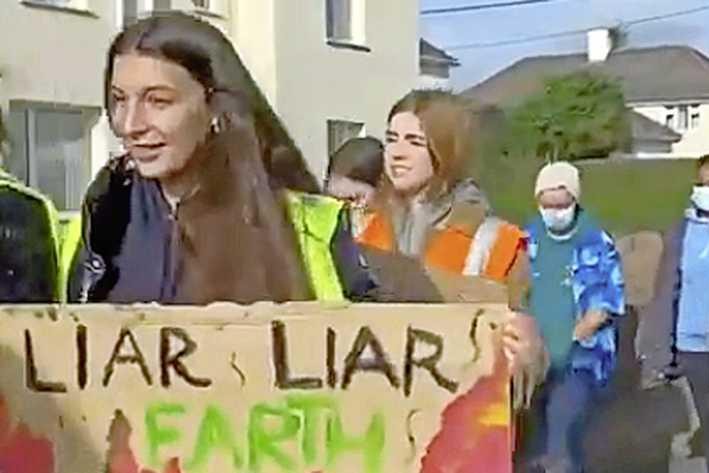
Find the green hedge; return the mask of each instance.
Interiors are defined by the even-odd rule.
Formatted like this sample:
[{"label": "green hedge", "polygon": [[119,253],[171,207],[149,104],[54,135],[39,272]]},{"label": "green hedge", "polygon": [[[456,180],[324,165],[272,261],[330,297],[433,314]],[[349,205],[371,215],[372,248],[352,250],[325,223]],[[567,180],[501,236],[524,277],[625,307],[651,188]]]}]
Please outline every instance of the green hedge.
[{"label": "green hedge", "polygon": [[[687,203],[695,173],[695,161],[687,159],[677,160],[634,160],[600,161],[578,163],[582,178],[582,204],[597,217],[606,229],[617,235],[622,235],[640,230],[665,230],[680,218]],[[537,211],[533,196],[534,181],[541,163],[517,162],[502,159],[483,163],[480,175],[481,185],[488,195],[496,214],[518,224],[523,224]]]}]

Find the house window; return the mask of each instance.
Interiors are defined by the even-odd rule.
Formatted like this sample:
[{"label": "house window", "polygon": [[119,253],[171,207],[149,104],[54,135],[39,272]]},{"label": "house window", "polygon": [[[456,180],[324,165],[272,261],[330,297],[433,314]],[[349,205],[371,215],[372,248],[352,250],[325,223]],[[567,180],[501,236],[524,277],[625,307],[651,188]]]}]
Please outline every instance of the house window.
[{"label": "house window", "polygon": [[700,114],[699,105],[691,105],[690,127],[693,129],[699,128],[700,124]]},{"label": "house window", "polygon": [[668,113],[665,117],[665,126],[666,126],[670,128],[674,128],[675,124],[675,115],[672,113]]},{"label": "house window", "polygon": [[78,11],[88,11],[88,0],[25,0],[28,5],[41,6],[46,6],[50,8],[68,9]]},{"label": "house window", "polygon": [[138,0],[123,0],[122,4],[123,8],[123,26],[126,27],[134,23],[138,20]]},{"label": "house window", "polygon": [[171,9],[172,8],[171,4],[171,0],[153,0],[153,11],[167,11]]},{"label": "house window", "polygon": [[32,0],[34,4],[35,3],[50,5],[55,6],[69,6],[72,2],[72,0]]},{"label": "house window", "polygon": [[684,105],[678,107],[678,111],[677,130],[687,130],[689,126],[689,113],[688,106]]},{"label": "house window", "polygon": [[89,118],[98,114],[95,110],[42,104],[24,104],[18,105],[11,103],[10,108],[12,143],[10,162],[8,166],[11,172],[24,179],[26,183],[50,197],[59,211],[71,211],[80,209],[83,195],[89,183],[91,172],[89,129]]},{"label": "house window", "polygon": [[328,156],[331,156],[343,143],[352,138],[361,136],[364,130],[364,124],[362,123],[342,120],[327,120],[328,146]]},{"label": "house window", "polygon": [[201,9],[206,10],[210,10],[210,0],[192,0],[193,3],[195,7]]},{"label": "house window", "polygon": [[364,45],[365,41],[365,0],[326,0],[326,32],[328,43],[332,43],[344,45],[358,46],[368,50]]},{"label": "house window", "polygon": [[170,11],[172,8],[172,0],[121,0],[123,24],[124,27],[128,26],[136,22],[148,12],[159,12]]},{"label": "house window", "polygon": [[327,37],[329,40],[352,41],[352,0],[326,0],[327,32]]},{"label": "house window", "polygon": [[693,112],[691,115],[691,120],[690,125],[692,129],[694,129],[699,128],[700,124],[700,115],[698,111],[697,112]]}]

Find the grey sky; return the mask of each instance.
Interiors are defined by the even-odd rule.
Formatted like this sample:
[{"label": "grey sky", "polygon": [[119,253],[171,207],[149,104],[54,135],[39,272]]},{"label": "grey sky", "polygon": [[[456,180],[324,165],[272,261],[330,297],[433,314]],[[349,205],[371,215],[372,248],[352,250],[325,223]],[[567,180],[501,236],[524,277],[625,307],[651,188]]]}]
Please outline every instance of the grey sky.
[{"label": "grey sky", "polygon": [[[558,54],[585,51],[585,34],[512,45],[483,48],[455,49],[450,47],[473,43],[487,43],[614,24],[709,5],[708,0],[556,0],[544,3],[444,15],[433,15],[421,16],[421,35],[438,46],[449,48],[449,52],[461,60],[462,66],[453,70],[452,85],[457,90],[469,87],[524,57],[545,54]],[[689,45],[709,55],[709,9],[698,13],[630,26],[627,47],[636,47],[671,44],[676,45]],[[421,9],[496,3],[501,0],[420,0]]]}]

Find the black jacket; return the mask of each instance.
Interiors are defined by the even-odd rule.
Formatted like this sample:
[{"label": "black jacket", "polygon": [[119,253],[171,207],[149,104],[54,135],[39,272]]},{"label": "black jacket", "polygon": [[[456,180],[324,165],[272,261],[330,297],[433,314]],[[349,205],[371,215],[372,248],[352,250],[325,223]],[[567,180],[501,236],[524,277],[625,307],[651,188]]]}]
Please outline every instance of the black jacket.
[{"label": "black jacket", "polygon": [[5,185],[0,185],[0,303],[44,303],[57,301],[58,267],[58,257],[52,227],[53,223],[45,203],[34,196]]},{"label": "black jacket", "polygon": [[[140,280],[121,280],[121,300],[113,299],[112,294],[121,276],[122,265],[129,264],[149,269],[151,261],[143,259],[125,262],[121,254],[129,223],[136,214],[145,210],[133,208],[137,200],[131,197],[135,184],[142,185],[136,173],[124,159],[116,158],[101,170],[87,192],[82,211],[82,244],[75,258],[69,284],[69,300],[76,302],[138,302],[145,293]],[[331,250],[345,295],[351,301],[440,301],[440,295],[420,267],[418,272],[412,271],[413,262],[407,265],[407,281],[401,281],[402,273],[395,268],[401,269],[402,257],[394,255],[365,255],[352,238],[346,212],[342,212],[339,224],[331,243]],[[174,301],[155,298],[158,302],[169,303]],[[416,294],[412,293],[411,287],[422,289]]]}]

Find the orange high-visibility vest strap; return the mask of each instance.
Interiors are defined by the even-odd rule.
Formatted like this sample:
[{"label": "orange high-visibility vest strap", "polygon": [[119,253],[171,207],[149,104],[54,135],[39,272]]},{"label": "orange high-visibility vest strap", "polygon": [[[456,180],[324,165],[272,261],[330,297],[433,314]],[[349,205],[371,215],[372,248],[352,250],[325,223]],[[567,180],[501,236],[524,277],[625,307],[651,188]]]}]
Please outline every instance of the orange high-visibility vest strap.
[{"label": "orange high-visibility vest strap", "polygon": [[524,240],[524,232],[516,226],[508,223],[504,223],[499,227],[496,239],[491,251],[483,272],[483,276],[498,281],[504,281],[515,260],[518,251],[523,244]]},{"label": "orange high-visibility vest strap", "polygon": [[393,251],[394,233],[392,225],[385,217],[376,212],[370,219],[367,226],[364,230],[356,239],[358,243],[385,251]]},{"label": "orange high-visibility vest strap", "polygon": [[465,266],[466,258],[470,249],[472,238],[465,232],[455,227],[449,227],[444,230],[436,232],[431,238],[427,246],[425,257],[425,262],[427,266],[452,272],[458,274],[462,274]]},{"label": "orange high-visibility vest strap", "polygon": [[[442,230],[435,231],[427,244],[424,261],[427,266],[451,272],[457,274],[463,274],[468,256],[474,239],[463,227],[450,226]],[[481,275],[490,279],[503,282],[514,262],[519,249],[523,243],[524,233],[517,226],[507,223],[502,223],[496,233],[495,239]],[[358,243],[385,251],[393,251],[395,238],[393,228],[390,222],[380,214],[375,214],[364,231],[356,239]]]},{"label": "orange high-visibility vest strap", "polygon": [[[462,273],[471,242],[471,237],[463,231],[454,227],[449,227],[444,230],[435,232],[430,238],[426,249],[424,261],[427,266],[460,274]],[[375,214],[371,219],[367,227],[356,240],[358,243],[385,251],[393,251],[395,238],[393,228],[390,222],[380,214]]]}]

